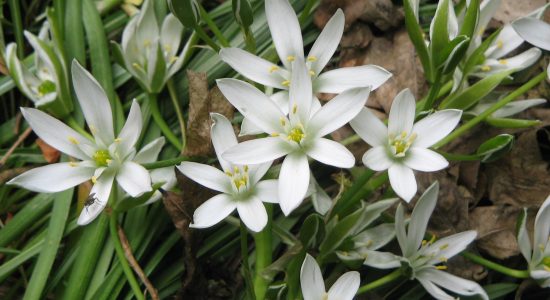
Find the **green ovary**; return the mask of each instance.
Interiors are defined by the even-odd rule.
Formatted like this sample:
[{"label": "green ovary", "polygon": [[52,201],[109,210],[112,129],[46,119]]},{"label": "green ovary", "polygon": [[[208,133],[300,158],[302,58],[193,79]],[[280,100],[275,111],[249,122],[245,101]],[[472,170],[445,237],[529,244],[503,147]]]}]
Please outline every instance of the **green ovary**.
[{"label": "green ovary", "polygon": [[300,143],[303,138],[305,137],[305,133],[303,132],[302,128],[296,127],[292,129],[287,136],[288,140],[293,141],[297,143]]},{"label": "green ovary", "polygon": [[97,150],[93,156],[93,159],[97,165],[98,166],[107,167],[109,163],[112,159],[108,151],[106,150]]},{"label": "green ovary", "polygon": [[49,80],[44,80],[38,87],[38,93],[41,97],[42,96],[52,93],[56,91],[56,87],[55,83]]}]

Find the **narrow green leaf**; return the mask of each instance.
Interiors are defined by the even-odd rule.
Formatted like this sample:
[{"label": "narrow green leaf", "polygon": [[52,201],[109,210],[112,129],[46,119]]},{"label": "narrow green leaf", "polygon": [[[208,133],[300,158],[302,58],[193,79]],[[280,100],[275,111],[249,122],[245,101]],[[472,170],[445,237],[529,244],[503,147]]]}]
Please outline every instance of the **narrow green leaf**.
[{"label": "narrow green leaf", "polygon": [[4,263],[0,267],[0,282],[3,282],[6,278],[8,276],[14,271],[21,265],[39,253],[42,250],[44,243],[43,239],[23,251],[10,260]]},{"label": "narrow green leaf", "polygon": [[512,70],[508,70],[491,75],[484,78],[480,80],[471,86],[455,94],[448,98],[440,104],[439,108],[442,109],[452,108],[465,110],[473,106],[480,100],[487,95],[492,91],[506,78],[514,71]]},{"label": "narrow green leaf", "polygon": [[531,120],[521,119],[507,118],[503,118],[487,117],[485,120],[486,123],[494,127],[501,128],[526,128],[536,126],[541,124],[541,120]]},{"label": "narrow green leaf", "polygon": [[497,299],[504,296],[516,291],[518,289],[519,285],[520,284],[512,283],[494,283],[496,284],[491,284],[483,286],[483,288],[487,293],[489,297],[489,299]]},{"label": "narrow green leaf", "polygon": [[73,193],[73,188],[65,191],[55,194],[55,199],[49,225],[45,239],[45,246],[41,251],[24,294],[23,300],[41,299],[43,291],[53,266],[64,231],[66,222],[68,217]]},{"label": "narrow green leaf", "polygon": [[460,62],[463,58],[467,51],[469,46],[470,39],[465,36],[461,35],[457,37],[450,43],[453,47],[448,56],[445,62],[443,67],[442,74],[445,75],[453,73],[456,67]]},{"label": "narrow green leaf", "polygon": [[411,0],[406,0],[403,2],[405,14],[405,22],[408,33],[411,40],[416,50],[422,64],[427,81],[433,82],[433,75],[431,63],[429,53],[426,44],[423,31],[419,24],[412,7]]},{"label": "narrow green leaf", "polygon": [[303,247],[307,250],[308,248],[316,243],[316,236],[320,229],[324,224],[323,220],[321,216],[317,214],[311,214],[305,219],[300,228],[300,232],[299,237]]},{"label": "narrow green leaf", "polygon": [[431,36],[430,47],[432,58],[432,65],[437,66],[443,64],[446,59],[445,50],[450,41],[449,40],[448,24],[449,6],[449,0],[440,0],[436,12],[431,29],[434,31],[430,33]]},{"label": "narrow green leaf", "polygon": [[505,154],[510,151],[513,145],[514,140],[514,136],[509,134],[502,134],[488,140],[481,145],[479,147],[475,153],[481,157],[481,162],[486,163],[494,161],[500,158]]},{"label": "narrow green leaf", "polygon": [[465,15],[463,21],[462,26],[460,29],[459,35],[464,35],[470,38],[473,38],[474,32],[478,22],[480,9],[479,0],[470,0],[470,2],[466,9]]},{"label": "narrow green leaf", "polygon": [[66,59],[65,64],[69,67],[72,60],[76,59],[82,66],[86,66],[85,42],[84,37],[84,32],[82,20],[82,1],[65,1],[65,19],[63,35],[65,39]]}]

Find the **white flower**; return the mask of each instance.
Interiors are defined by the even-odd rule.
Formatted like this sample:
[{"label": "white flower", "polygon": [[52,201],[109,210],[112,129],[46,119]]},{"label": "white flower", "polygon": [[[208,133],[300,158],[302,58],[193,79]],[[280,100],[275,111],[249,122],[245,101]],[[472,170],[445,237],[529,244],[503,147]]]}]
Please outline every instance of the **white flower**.
[{"label": "white flower", "polygon": [[58,54],[56,49],[50,45],[49,23],[45,22],[40,31],[38,37],[27,31],[23,32],[35,52],[34,62],[36,71],[32,71],[26,68],[21,62],[17,56],[17,45],[11,42],[6,49],[6,56],[7,66],[14,81],[23,94],[33,102],[36,107],[41,107],[54,101],[61,94],[61,89],[67,89],[65,69],[63,60]]},{"label": "white flower", "polygon": [[550,287],[550,202],[550,196],[548,196],[540,208],[535,219],[533,240],[533,245],[532,247],[526,225],[526,219],[527,213],[526,209],[521,221],[517,237],[520,250],[523,255],[529,264],[530,276],[538,282],[540,286],[545,288]]},{"label": "white flower", "polygon": [[[304,59],[313,82],[314,93],[340,93],[351,88],[370,86],[373,91],[390,78],[392,74],[386,70],[376,65],[366,65],[336,69],[320,74],[336,50],[341,39],[344,29],[344,14],[340,8],[328,22],[312,47],[306,58],[304,56],[302,35],[298,19],[292,7],[287,0],[267,0],[265,3],[266,15],[273,41],[282,65],[282,67],[238,48],[225,48],[220,51],[221,59],[242,75],[254,81],[267,86],[285,90],[278,96],[285,106],[288,102],[288,90],[292,77],[292,62],[297,59]],[[246,127],[249,120],[244,120],[242,134],[256,134],[258,130]]]},{"label": "white flower", "polygon": [[[495,112],[491,114],[491,117],[498,118],[506,118],[519,113],[534,106],[542,104],[548,101],[545,99],[542,98],[538,99],[532,99],[518,100],[510,102],[505,105],[499,109]],[[472,108],[465,112],[465,114],[469,114],[477,116],[488,109],[496,103],[501,98],[495,97],[486,97],[481,100]]]},{"label": "white flower", "polygon": [[[475,68],[473,75],[483,77],[500,72],[510,70],[514,70],[518,71],[528,67],[537,61],[541,54],[540,50],[536,48],[531,48],[513,57],[503,58],[522,44],[524,40],[515,31],[511,24],[506,24],[484,53],[485,57],[485,61]],[[470,47],[470,52],[480,46],[482,37],[488,24],[500,5],[501,0],[486,0],[481,4],[479,21],[477,25],[475,34]],[[540,17],[544,11],[544,7],[529,14],[529,16],[535,16]]]},{"label": "white flower", "polygon": [[525,17],[517,20],[512,23],[512,26],[517,33],[526,41],[531,44],[545,50],[550,51],[550,24],[536,18],[532,17]]},{"label": "white flower", "polygon": [[432,296],[438,299],[456,299],[439,288],[441,287],[464,296],[479,295],[484,299],[488,299],[487,293],[475,282],[458,277],[442,271],[446,268],[445,264],[448,259],[463,251],[476,237],[477,233],[473,231],[468,231],[455,234],[436,241],[428,241],[424,240],[429,219],[435,207],[440,185],[436,182],[429,187],[419,199],[414,209],[407,229],[404,214],[404,209],[402,205],[398,206],[395,217],[395,230],[397,239],[402,252],[402,257],[387,252],[367,251],[367,256],[364,264],[372,267],[384,269],[401,267],[404,263],[409,269],[410,280],[417,279]]},{"label": "white flower", "polygon": [[389,116],[388,127],[365,107],[361,112],[350,124],[360,137],[373,147],[363,155],[363,163],[372,170],[379,171],[388,169],[389,178],[392,187],[399,196],[408,202],[413,198],[417,190],[416,182],[413,170],[432,172],[445,168],[448,164],[444,157],[428,148],[449,134],[456,126],[460,120],[462,111],[453,109],[438,111],[414,124],[415,114],[415,100],[410,90],[405,89],[396,96],[392,104]]},{"label": "white flower", "polygon": [[211,131],[212,141],[223,172],[211,166],[192,162],[183,162],[177,168],[185,175],[194,181],[204,186],[223,193],[211,198],[196,209],[193,216],[193,223],[189,227],[200,228],[207,228],[219,223],[236,209],[241,219],[248,228],[255,232],[261,231],[267,223],[267,215],[266,210],[262,202],[278,203],[277,190],[277,180],[260,180],[268,170],[272,162],[251,165],[241,164],[233,164],[225,160],[221,154],[229,148],[238,144],[230,122],[222,115],[215,113],[210,113],[213,123]]},{"label": "white flower", "polygon": [[21,108],[23,115],[36,134],[48,144],[62,152],[81,161],[63,162],[36,168],[26,172],[11,180],[8,184],[16,184],[32,191],[49,193],[62,191],[91,179],[94,184],[90,193],[90,201],[82,211],[78,220],[78,225],[86,225],[95,219],[101,212],[108,202],[114,180],[133,198],[151,190],[151,180],[148,171],[133,160],[136,155],[135,145],[140,135],[142,127],[142,117],[139,105],[136,101],[133,102],[126,122],[117,138],[114,137],[112,111],[104,91],[95,79],[74,60],[72,67],[73,80],[74,88],[88,126],[92,132],[93,140],[88,139],[56,119],[36,109],[30,108]]},{"label": "white flower", "polygon": [[320,268],[315,259],[310,255],[306,253],[306,256],[302,265],[300,275],[301,288],[304,300],[352,300],[360,286],[360,275],[358,272],[354,271],[347,272],[337,279],[337,280],[327,293]]},{"label": "white flower", "polygon": [[140,12],[130,20],[124,30],[122,37],[122,45],[117,45],[118,54],[124,61],[125,67],[148,92],[159,92],[169,78],[181,68],[183,63],[183,55],[177,53],[182,40],[183,26],[174,15],[168,14],[164,19],[160,28],[157,21],[154,9],[154,1],[146,0]]},{"label": "white flower", "polygon": [[311,81],[303,59],[296,59],[293,66],[292,81],[290,88],[289,117],[284,114],[266,95],[249,84],[235,79],[222,79],[217,81],[219,88],[228,100],[245,116],[271,136],[244,142],[228,150],[223,155],[224,159],[239,164],[253,164],[267,162],[286,155],[282,165],[279,177],[279,193],[281,209],[286,215],[299,206],[306,194],[310,178],[308,156],[325,164],[343,168],[351,168],[355,162],[352,153],[339,143],[322,137],[344,125],[357,115],[366,102],[370,88],[357,88],[348,90],[342,93],[312,114],[313,107]]}]

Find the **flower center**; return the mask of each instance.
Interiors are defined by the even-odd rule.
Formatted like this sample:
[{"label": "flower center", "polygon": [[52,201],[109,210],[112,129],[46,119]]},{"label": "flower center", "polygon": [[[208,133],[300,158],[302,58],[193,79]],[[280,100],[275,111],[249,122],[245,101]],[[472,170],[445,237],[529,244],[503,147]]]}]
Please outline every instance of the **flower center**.
[{"label": "flower center", "polygon": [[287,136],[287,138],[289,141],[293,141],[299,144],[305,137],[305,134],[302,126],[296,126],[290,130]]},{"label": "flower center", "polygon": [[56,87],[55,83],[49,80],[44,80],[38,87],[38,92],[39,96],[43,96],[56,91]]},{"label": "flower center", "polygon": [[248,174],[249,169],[247,165],[246,165],[242,167],[235,166],[233,170],[233,172],[227,171],[226,174],[231,177],[231,180],[234,187],[236,191],[241,192],[246,189],[248,188],[249,180],[249,172]]},{"label": "flower center", "polygon": [[395,157],[404,157],[406,153],[406,152],[410,147],[418,135],[415,133],[413,133],[409,135],[407,132],[403,131],[400,135],[396,136],[390,135],[389,143]]},{"label": "flower center", "polygon": [[94,157],[92,157],[95,162],[97,166],[106,167],[108,166],[112,159],[108,150],[97,150],[93,156]]}]

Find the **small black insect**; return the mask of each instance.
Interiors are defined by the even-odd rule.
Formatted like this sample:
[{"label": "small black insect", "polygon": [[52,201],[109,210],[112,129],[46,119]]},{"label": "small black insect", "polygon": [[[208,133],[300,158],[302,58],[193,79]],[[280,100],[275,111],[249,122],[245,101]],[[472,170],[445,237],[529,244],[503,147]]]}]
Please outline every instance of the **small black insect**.
[{"label": "small black insect", "polygon": [[91,193],[86,199],[84,203],[87,213],[88,211],[88,207],[89,207],[95,203],[101,203],[95,195],[96,195],[95,193]]}]

